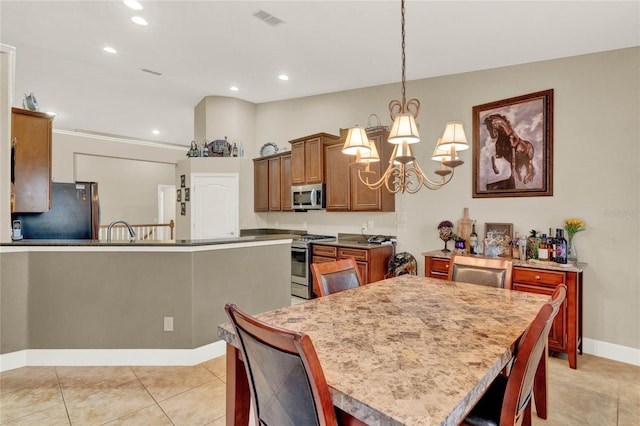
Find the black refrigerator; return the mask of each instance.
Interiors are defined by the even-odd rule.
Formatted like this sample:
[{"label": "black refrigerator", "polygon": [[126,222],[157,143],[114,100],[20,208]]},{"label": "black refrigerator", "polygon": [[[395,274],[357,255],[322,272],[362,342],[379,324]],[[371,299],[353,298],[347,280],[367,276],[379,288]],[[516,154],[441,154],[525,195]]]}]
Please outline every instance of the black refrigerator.
[{"label": "black refrigerator", "polygon": [[97,182],[54,183],[52,185],[52,207],[48,212],[40,213],[13,213],[12,220],[21,220],[22,235],[24,239],[98,239],[100,220],[98,189]]}]

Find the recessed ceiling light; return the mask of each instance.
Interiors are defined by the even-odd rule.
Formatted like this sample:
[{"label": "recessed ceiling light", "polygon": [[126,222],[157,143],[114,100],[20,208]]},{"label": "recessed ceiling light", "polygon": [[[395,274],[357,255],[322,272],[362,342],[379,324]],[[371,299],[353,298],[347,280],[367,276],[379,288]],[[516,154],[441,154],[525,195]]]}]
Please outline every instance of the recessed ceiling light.
[{"label": "recessed ceiling light", "polygon": [[283,81],[287,81],[289,80],[289,76],[285,74],[282,74],[278,76],[279,79]]},{"label": "recessed ceiling light", "polygon": [[156,129],[155,129],[151,132],[155,135],[161,134],[160,133],[160,131]]},{"label": "recessed ceiling light", "polygon": [[149,24],[148,23],[144,18],[137,16],[135,16],[130,19],[133,21],[133,22],[139,25],[145,26]]},{"label": "recessed ceiling light", "polygon": [[239,88],[236,86],[231,86],[229,89],[232,91],[239,91]]},{"label": "recessed ceiling light", "polygon": [[142,10],[143,8],[143,7],[138,1],[134,0],[127,0],[123,1],[123,3],[130,8],[136,10]]},{"label": "recessed ceiling light", "polygon": [[108,46],[107,46],[103,48],[104,51],[110,53],[114,54],[118,52],[117,51],[115,48]]}]

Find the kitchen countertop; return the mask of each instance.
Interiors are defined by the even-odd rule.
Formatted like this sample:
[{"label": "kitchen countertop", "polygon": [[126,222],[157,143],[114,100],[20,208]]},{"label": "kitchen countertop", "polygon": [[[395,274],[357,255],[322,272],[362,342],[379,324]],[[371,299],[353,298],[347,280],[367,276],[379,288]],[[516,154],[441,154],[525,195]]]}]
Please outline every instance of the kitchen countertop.
[{"label": "kitchen countertop", "polygon": [[52,247],[56,246],[65,247],[73,246],[88,247],[194,247],[259,242],[266,242],[280,240],[292,240],[296,235],[282,234],[274,234],[272,235],[264,235],[246,236],[231,238],[208,239],[194,240],[136,240],[132,241],[126,240],[113,240],[109,242],[102,240],[39,240],[35,239],[14,241],[10,243],[0,243],[0,246],[7,247]]},{"label": "kitchen countertop", "polygon": [[[519,259],[510,258],[513,262],[513,266],[551,270],[566,272],[583,272],[587,265],[586,263],[579,262],[569,266],[563,266],[560,264],[553,262],[547,262],[530,259],[531,260],[523,261]],[[446,259],[450,259],[452,252],[444,253],[440,250],[431,251],[422,253],[420,254],[424,257],[433,257]]]},{"label": "kitchen countertop", "polygon": [[[354,248],[367,249],[374,249],[392,245],[390,241],[384,244],[369,243],[367,239],[377,235],[368,235],[343,233],[339,233],[336,241],[329,241],[313,243],[311,244],[325,245],[330,246]],[[396,237],[388,236],[384,236],[390,239]]]}]

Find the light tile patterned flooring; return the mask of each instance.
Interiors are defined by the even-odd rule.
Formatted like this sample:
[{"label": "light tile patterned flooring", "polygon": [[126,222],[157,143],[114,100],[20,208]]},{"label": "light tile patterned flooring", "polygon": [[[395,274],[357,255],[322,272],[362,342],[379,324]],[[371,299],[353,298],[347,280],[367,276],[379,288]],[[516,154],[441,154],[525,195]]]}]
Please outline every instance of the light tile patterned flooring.
[{"label": "light tile patterned flooring", "polygon": [[[0,425],[189,425],[225,425],[225,359],[220,357],[192,367],[27,367],[0,373]],[[570,370],[566,359],[550,358],[549,418],[545,421],[533,416],[533,425],[581,426],[586,425],[611,426],[634,426],[640,424],[640,367],[616,362],[588,355],[579,356],[578,370]]]}]

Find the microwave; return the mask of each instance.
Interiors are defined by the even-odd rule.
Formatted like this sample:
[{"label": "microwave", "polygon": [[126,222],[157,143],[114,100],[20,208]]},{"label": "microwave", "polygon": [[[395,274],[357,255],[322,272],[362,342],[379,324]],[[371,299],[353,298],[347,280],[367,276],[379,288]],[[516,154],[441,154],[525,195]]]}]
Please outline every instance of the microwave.
[{"label": "microwave", "polygon": [[325,184],[313,184],[311,185],[291,186],[291,192],[292,208],[295,210],[301,210],[303,211],[317,209],[325,209]]}]

